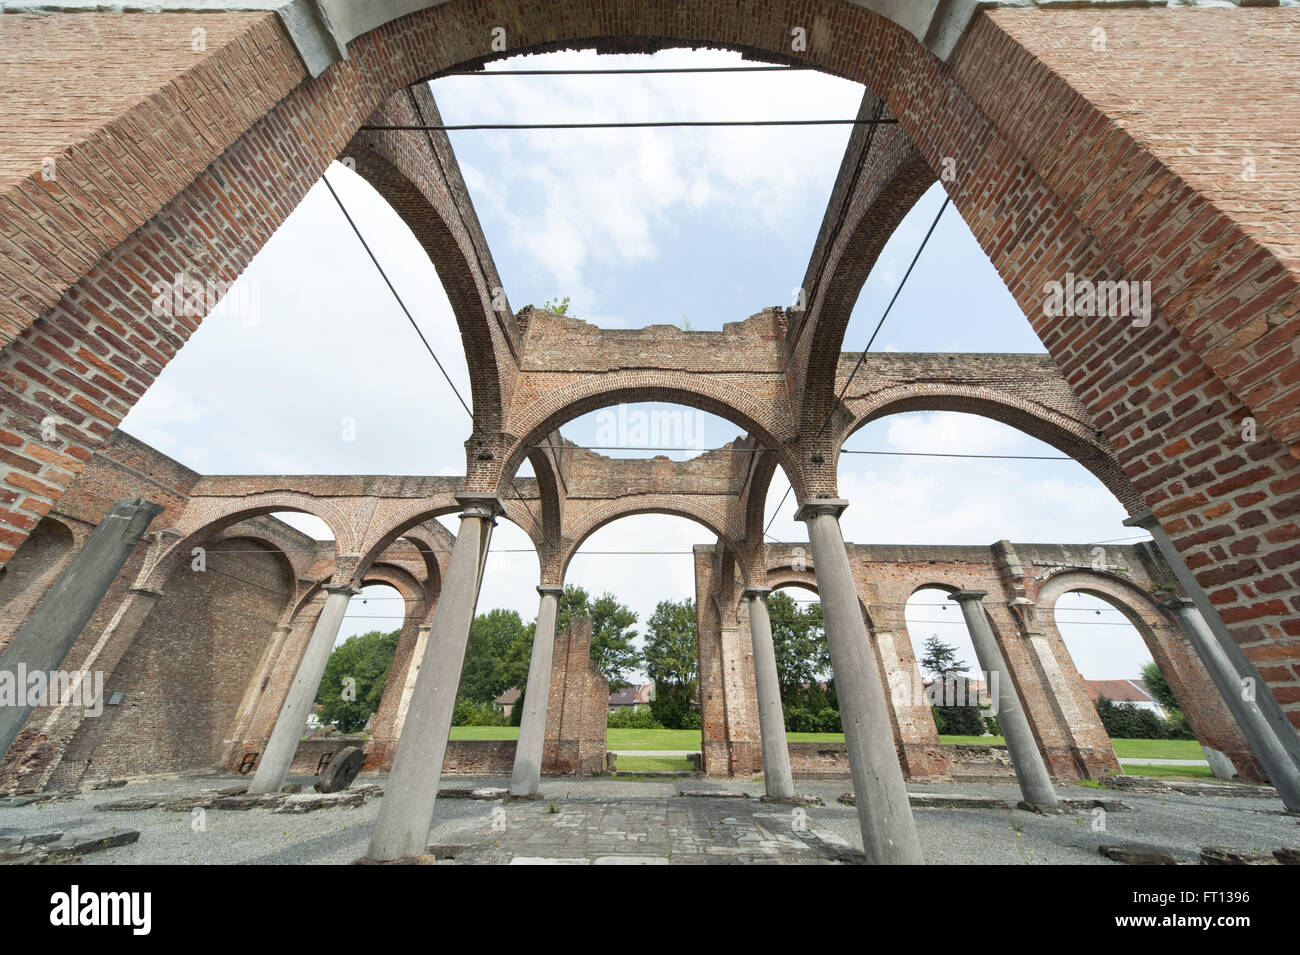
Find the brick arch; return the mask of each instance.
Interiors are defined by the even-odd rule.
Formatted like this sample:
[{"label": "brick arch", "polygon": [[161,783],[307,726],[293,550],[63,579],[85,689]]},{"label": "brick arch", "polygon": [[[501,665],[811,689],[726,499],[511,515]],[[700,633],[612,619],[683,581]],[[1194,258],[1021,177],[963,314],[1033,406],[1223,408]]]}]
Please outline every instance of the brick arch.
[{"label": "brick arch", "polygon": [[[363,571],[375,561],[381,559],[383,552],[399,538],[409,536],[421,526],[442,516],[458,514],[463,506],[448,495],[446,501],[426,500],[407,503],[390,514],[382,526],[387,529],[368,533],[370,541],[362,552],[358,567]],[[503,498],[505,513],[501,516],[517,526],[525,532],[538,550],[539,558],[544,546],[544,540],[535,521],[522,500],[514,498]],[[454,544],[455,536],[447,531],[449,541],[443,542],[449,545]]]},{"label": "brick arch", "polygon": [[6,647],[21,625],[49,591],[74,555],[82,541],[71,523],[47,515],[39,521],[8,564],[0,569],[0,651]]},{"label": "brick arch", "polygon": [[1262,780],[1264,776],[1254,756],[1200,660],[1170,614],[1159,606],[1155,595],[1118,575],[1102,571],[1070,569],[1057,572],[1042,583],[1036,596],[1035,607],[1040,619],[1048,619],[1059,634],[1059,625],[1055,621],[1054,608],[1060,597],[1071,592],[1084,593],[1100,599],[1121,612],[1136,631],[1179,702],[1198,741],[1228,756],[1243,778]]},{"label": "brick arch", "polygon": [[403,624],[412,619],[423,620],[430,595],[425,586],[407,570],[397,565],[376,561],[359,576],[359,585],[384,584],[396,590],[405,600],[403,618]]},{"label": "brick arch", "polygon": [[[408,540],[417,546],[424,561],[426,574],[425,589],[434,600],[441,592],[443,574],[455,539],[453,535],[439,524],[436,530],[426,521],[402,533],[396,540]],[[377,559],[383,561],[383,551]]]},{"label": "brick arch", "polygon": [[[426,137],[400,132],[361,131],[344,149],[354,168],[399,215],[427,253],[438,274],[459,327],[470,380],[474,430],[489,433],[500,430],[504,405],[510,395],[517,366],[513,355],[519,335],[487,249],[479,249],[461,215],[441,164]],[[437,123],[441,120],[427,88],[401,90],[385,101],[367,121],[372,124],[391,125]]]},{"label": "brick arch", "polygon": [[817,289],[808,293],[813,296],[793,350],[793,372],[798,413],[804,432],[819,430],[836,404],[837,388],[836,373],[844,343],[844,337],[860,293],[883,248],[912,207],[936,180],[928,163],[914,147],[903,127],[879,127],[871,151],[859,173],[869,193],[847,210],[847,218],[834,238],[834,246],[824,252]]},{"label": "brick arch", "polygon": [[[1043,59],[1043,24],[1062,24],[1085,35],[1095,12],[986,10],[975,16],[951,65],[943,63],[898,25],[847,0],[781,0],[744,12],[731,0],[630,5],[620,0],[564,0],[520,6],[510,0],[449,1],[376,28],[347,44],[347,57],[310,79],[272,14],[214,16],[211,53],[159,77],[157,90],[59,151],[59,186],[46,188],[34,170],[14,188],[38,207],[35,215],[8,201],[0,213],[23,237],[0,248],[0,271],[9,281],[0,300],[0,402],[32,474],[3,477],[8,493],[39,481],[39,494],[21,500],[0,541],[0,562],[11,557],[33,518],[65,488],[199,323],[196,316],[152,316],[149,287],[183,262],[213,281],[233,281],[377,106],[394,91],[443,70],[487,60],[492,25],[510,24],[502,56],[585,45],[613,53],[695,45],[747,50],[788,63],[790,22],[809,21],[810,46],[799,62],[863,83],[880,94],[932,169],[948,156],[958,160],[955,179],[944,186],[1048,349],[1217,607],[1248,659],[1261,660],[1294,643],[1299,527],[1289,520],[1300,497],[1300,421],[1294,340],[1300,280],[1276,244],[1290,235],[1254,201],[1216,198],[1211,175],[1133,129],[1127,104],[1116,106],[1083,81],[1083,68],[1066,54]],[[1112,320],[1058,320],[1042,314],[1043,285],[1067,274],[1151,280],[1157,316],[1143,330],[1118,329]],[[1143,43],[1165,44],[1160,26],[1177,26],[1186,49],[1219,41],[1233,24],[1258,27],[1276,63],[1279,32],[1294,23],[1294,11],[1232,9],[1107,11],[1141,61]],[[1270,537],[1254,533],[1261,509],[1233,509],[1231,501],[1256,494],[1282,525]],[[147,137],[157,129],[196,130],[164,163]],[[102,156],[126,157],[108,185],[114,209],[105,210]],[[1247,415],[1259,421],[1259,439],[1244,447],[1237,430]],[[818,472],[806,492],[833,491],[834,474]],[[55,441],[42,439],[39,423],[48,414],[60,419]],[[1216,46],[1216,75],[1230,75],[1230,56]],[[211,106],[195,111],[193,89],[212,90]],[[25,359],[40,353],[46,371],[24,372]],[[1231,555],[1218,542],[1241,533],[1244,541]],[[1276,660],[1294,669],[1300,662],[1293,649]],[[1209,473],[1204,490],[1184,478]],[[1292,721],[1300,725],[1300,705],[1287,704]]]},{"label": "brick arch", "polygon": [[359,544],[345,515],[327,501],[291,492],[276,492],[243,498],[221,499],[207,499],[201,506],[185,511],[173,529],[180,537],[143,569],[136,586],[155,590],[160,589],[171,574],[183,561],[189,558],[191,549],[232,526],[248,519],[280,511],[289,511],[309,514],[323,520],[334,535],[336,567],[339,555],[354,554]]},{"label": "brick arch", "polygon": [[1087,469],[1132,513],[1143,508],[1142,498],[1122,468],[1113,450],[1099,439],[1095,428],[1084,422],[1038,403],[995,388],[951,383],[941,385],[922,383],[884,389],[873,394],[866,401],[853,401],[854,417],[843,428],[835,450],[837,467],[843,445],[853,434],[869,423],[891,415],[919,411],[943,411],[973,414],[1006,424],[1059,450]]},{"label": "brick arch", "polygon": [[259,541],[268,546],[281,552],[289,563],[294,579],[306,577],[318,560],[318,555],[313,552],[303,552],[293,546],[297,541],[288,533],[280,533],[274,525],[254,520],[231,524],[209,539],[216,540],[247,538]]},{"label": "brick arch", "polygon": [[587,539],[600,528],[621,518],[644,514],[656,514],[685,518],[701,525],[725,543],[740,569],[743,580],[749,580],[748,563],[728,532],[727,513],[713,506],[696,502],[686,495],[642,495],[635,498],[609,500],[588,511],[575,526],[566,530],[565,547],[559,557],[560,580],[566,575],[569,563]]},{"label": "brick arch", "polygon": [[504,481],[513,475],[531,448],[565,423],[590,412],[622,403],[661,402],[695,408],[729,420],[756,437],[759,442],[773,449],[793,482],[798,482],[797,463],[783,448],[793,436],[789,419],[773,411],[771,404],[746,389],[743,382],[733,383],[682,372],[637,370],[612,372],[597,376],[586,376],[562,388],[558,388],[529,402],[524,412],[508,420],[509,432],[518,436],[510,447],[501,471]]},{"label": "brick arch", "polygon": [[1139,630],[1158,620],[1172,627],[1177,627],[1170,616],[1160,607],[1154,595],[1121,576],[1109,572],[1065,568],[1054,573],[1039,585],[1036,602],[1040,612],[1050,612],[1058,598],[1068,592],[1083,592],[1103,600],[1117,609]]}]

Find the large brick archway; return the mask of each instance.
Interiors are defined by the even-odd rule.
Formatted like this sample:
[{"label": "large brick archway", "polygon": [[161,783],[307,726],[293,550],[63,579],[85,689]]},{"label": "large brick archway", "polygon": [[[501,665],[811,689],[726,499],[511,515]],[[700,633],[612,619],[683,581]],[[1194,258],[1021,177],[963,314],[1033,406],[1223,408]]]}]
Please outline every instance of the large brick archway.
[{"label": "large brick archway", "polygon": [[[194,328],[200,316],[153,316],[150,287],[187,268],[211,281],[231,281],[356,131],[391,92],[445,68],[530,50],[593,45],[608,51],[702,44],[759,52],[791,62],[790,25],[808,21],[810,44],[800,61],[864,82],[879,94],[932,170],[955,158],[957,175],[944,186],[1136,485],[1216,602],[1248,656],[1294,636],[1298,526],[1289,521],[1298,465],[1287,449],[1297,438],[1289,346],[1298,298],[1289,226],[1252,210],[1248,194],[1207,177],[1168,147],[1160,127],[1122,127],[1110,92],[1066,39],[1090,32],[1098,11],[995,11],[977,16],[947,64],[894,23],[850,3],[771,4],[762,17],[736,16],[721,0],[689,9],[654,3],[630,12],[561,1],[505,18],[505,5],[448,3],[386,24],[348,44],[348,57],[311,79],[271,15],[225,14],[211,22],[214,43],[198,62],[163,56],[153,69],[164,92],[145,102],[124,92],[113,115],[83,117],[79,142],[49,144],[62,174],[43,185],[36,156],[13,156],[3,213],[16,231],[0,267],[11,283],[2,303],[11,339],[2,358],[8,441],[15,465],[5,477],[10,508],[0,545],[7,556]],[[1156,22],[1218,68],[1232,69],[1243,53],[1227,48],[1227,25],[1254,31],[1253,60],[1269,56],[1300,28],[1295,10],[1106,11],[1113,64],[1129,70],[1155,54],[1140,25]],[[1137,330],[1103,320],[1051,320],[1042,314],[1043,285],[1068,274],[1151,280],[1157,316]],[[142,156],[135,119],[148,109],[161,129],[211,119],[211,129],[171,152],[167,176],[141,181]],[[210,116],[178,94],[197,72],[213,79],[241,108]],[[108,181],[85,162],[98,149],[136,157],[110,178],[118,187],[113,216],[89,214],[109,201]],[[76,35],[79,14],[17,20],[25,40]],[[469,449],[471,486],[491,486],[501,479],[500,461],[481,465],[482,450],[501,441],[480,429]],[[139,64],[149,45],[127,35],[104,47],[105,58]],[[502,51],[490,50],[491,26],[512,22]],[[1151,124],[1170,114],[1151,81]],[[1241,423],[1249,416],[1259,425],[1255,442],[1240,442]],[[832,475],[813,476],[808,492],[834,492]],[[503,332],[490,349],[504,368],[510,335]],[[39,422],[55,418],[59,439],[41,441]],[[796,339],[816,332],[812,315],[790,329]],[[479,422],[491,422],[500,409],[479,407]],[[1077,136],[1046,115],[1069,116]],[[132,15],[98,14],[126,26]],[[164,28],[151,43],[176,41]]]},{"label": "large brick archway", "polygon": [[[95,40],[99,58],[83,75],[59,78],[62,110],[0,157],[0,456],[0,563],[12,558],[203,319],[211,300],[177,310],[164,290],[183,276],[211,288],[233,282],[333,160],[348,156],[412,227],[444,281],[460,327],[476,399],[463,480],[380,492],[363,477],[354,495],[327,488],[338,544],[332,572],[351,582],[401,533],[447,507],[452,493],[504,498],[506,512],[538,542],[544,575],[563,569],[563,540],[636,508],[692,516],[731,538],[713,573],[725,588],[762,545],[763,487],[780,465],[802,499],[837,498],[836,454],[857,421],[913,407],[973,408],[1040,434],[1083,461],[1135,515],[1149,508],[1198,583],[1247,660],[1259,665],[1293,725],[1300,720],[1300,355],[1300,227],[1287,212],[1300,198],[1300,159],[1284,119],[1300,110],[1289,61],[1300,39],[1300,9],[985,9],[962,21],[934,18],[900,24],[873,11],[873,0],[776,0],[755,10],[730,0],[676,2],[450,0],[390,21],[360,16],[308,37],[265,12],[226,12],[204,17],[208,45],[195,52],[188,15],[122,13],[6,14],[0,24],[23,49]],[[863,111],[897,123],[852,140],[805,277],[806,311],[771,309],[713,332],[643,329],[617,334],[535,310],[511,311],[449,149],[438,137],[363,129],[369,123],[427,119],[437,111],[420,80],[506,56],[580,47],[612,53],[706,46],[823,70],[865,85]],[[837,405],[847,313],[888,232],[935,175],[1046,347],[1072,406],[1046,409],[954,387],[911,402],[868,378]],[[614,401],[677,400],[721,415],[745,428],[752,473],[711,461],[680,462],[666,478],[650,461],[636,463],[637,502],[620,502],[595,480],[562,489],[539,446],[567,419]],[[1047,308],[1048,289],[1077,280],[1147,282],[1154,311],[1138,316]],[[175,539],[305,501],[269,487],[205,515],[202,493],[188,496]],[[1058,771],[1089,762],[1087,739],[1070,732],[1046,691],[1025,694],[1047,758]],[[711,610],[723,638],[717,664],[734,682],[745,667],[730,598]],[[1203,81],[1220,86],[1220,106],[1203,114],[1187,105],[1183,59],[1194,49]],[[668,499],[700,484],[718,499],[686,509]],[[754,764],[752,739],[734,738],[732,769]],[[524,496],[515,471],[526,457],[542,470]],[[39,66],[17,64],[16,88],[40,86]],[[1044,658],[1031,640],[1016,650],[1025,673]],[[589,457],[590,473],[629,476],[627,467]],[[160,537],[146,558],[179,559]],[[79,96],[78,81],[103,86],[100,97]],[[1011,632],[1013,597],[997,626]]]}]

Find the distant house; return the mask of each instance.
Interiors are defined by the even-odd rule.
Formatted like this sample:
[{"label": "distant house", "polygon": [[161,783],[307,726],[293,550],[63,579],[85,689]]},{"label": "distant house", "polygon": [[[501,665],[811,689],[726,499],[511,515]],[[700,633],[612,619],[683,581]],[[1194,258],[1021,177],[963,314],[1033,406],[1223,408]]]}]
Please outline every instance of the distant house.
[{"label": "distant house", "polygon": [[522,692],[516,688],[511,688],[504,692],[493,701],[494,706],[498,712],[507,717],[510,716],[514,707],[522,696]]},{"label": "distant house", "polygon": [[646,709],[654,698],[654,683],[637,684],[629,686],[610,694],[608,701],[610,714],[616,712],[619,708],[630,707],[635,711]]},{"label": "distant house", "polygon": [[1103,697],[1114,703],[1131,703],[1141,708],[1150,710],[1158,715],[1164,716],[1162,707],[1140,681],[1119,679],[1115,680],[1085,680],[1085,686],[1090,699],[1094,702]]}]

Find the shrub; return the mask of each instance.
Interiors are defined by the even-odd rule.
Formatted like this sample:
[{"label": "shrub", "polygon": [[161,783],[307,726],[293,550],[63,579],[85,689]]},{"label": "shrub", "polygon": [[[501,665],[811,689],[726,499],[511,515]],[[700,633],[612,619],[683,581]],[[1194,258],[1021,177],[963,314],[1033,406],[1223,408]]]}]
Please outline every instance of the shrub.
[{"label": "shrub", "polygon": [[816,715],[817,731],[825,733],[837,733],[842,732],[842,724],[840,712],[836,709],[828,706],[821,709]]},{"label": "shrub", "polygon": [[490,703],[476,704],[464,698],[458,699],[453,714],[453,725],[460,726],[502,726],[509,725],[509,720]]},{"label": "shrub", "polygon": [[608,728],[623,729],[660,729],[664,728],[649,709],[639,709],[633,706],[619,707],[608,717],[607,724]]},{"label": "shrub", "polygon": [[1128,703],[1115,703],[1103,697],[1096,701],[1096,710],[1110,738],[1133,739],[1178,739],[1195,738],[1190,732],[1176,723],[1172,723],[1153,711]]},{"label": "shrub", "polygon": [[1001,732],[999,720],[996,716],[990,716],[983,719],[984,724],[989,734],[995,736],[1001,736]]},{"label": "shrub", "polygon": [[947,707],[933,706],[932,710],[938,732],[942,735],[982,736],[987,728],[977,706],[957,706]]}]

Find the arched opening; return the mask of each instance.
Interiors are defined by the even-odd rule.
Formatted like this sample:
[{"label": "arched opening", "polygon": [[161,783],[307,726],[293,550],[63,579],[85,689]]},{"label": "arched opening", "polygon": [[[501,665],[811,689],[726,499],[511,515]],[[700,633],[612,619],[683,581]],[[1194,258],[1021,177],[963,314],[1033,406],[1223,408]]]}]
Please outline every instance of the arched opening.
[{"label": "arched opening", "polygon": [[[849,135],[848,126],[801,127],[796,135],[781,127],[677,128],[468,131],[449,133],[487,239],[517,305],[569,298],[569,315],[608,329],[666,324],[712,331],[773,305],[791,306]],[[660,120],[687,121],[853,117],[863,94],[861,85],[811,69],[782,72],[442,77],[429,83],[446,123],[580,123]],[[513,56],[493,62],[485,71],[721,68],[756,65],[733,51],[670,49],[648,54],[599,54],[591,49]]]},{"label": "arched opening", "polygon": [[781,700],[788,740],[792,742],[843,741],[843,733],[828,646],[826,640],[820,602],[815,588],[802,582],[774,586],[767,599]]},{"label": "arched opening", "polygon": [[[471,423],[323,181],[317,181],[229,288],[210,290],[210,297],[225,292],[192,337],[130,411],[120,426],[155,448],[201,472],[239,474],[464,473],[463,443]],[[434,265],[400,212],[345,164],[335,161],[324,173],[462,396],[471,403],[468,370],[455,317]],[[410,382],[428,382],[427,401],[446,408],[446,414],[429,414],[427,402],[411,400]],[[243,387],[231,387],[231,369],[238,369]],[[207,281],[208,275],[186,276],[186,281]],[[369,316],[359,334],[358,315]]]},{"label": "arched opening", "polygon": [[7,646],[21,624],[49,590],[73,552],[75,541],[71,529],[61,521],[43,517],[0,572],[0,628],[0,650]]},{"label": "arched opening", "polygon": [[[1133,608],[1101,590],[1072,590],[1059,594],[1052,608],[1052,619],[1068,654],[1067,666],[1083,680],[1091,706],[1095,707],[1110,740],[1116,757],[1125,773],[1159,777],[1231,778],[1238,774],[1216,740],[1199,743],[1175,687],[1188,697],[1198,717],[1202,696],[1216,692],[1209,686],[1188,687],[1176,659],[1183,654],[1182,641],[1165,639]],[[1151,619],[1164,624],[1156,614]]]},{"label": "arched opening", "polygon": [[259,539],[234,536],[206,542],[204,562],[176,568],[114,669],[104,677],[105,705],[102,718],[81,721],[53,778],[71,782],[79,779],[209,770],[220,766],[243,700],[294,593],[293,577],[286,555]]},{"label": "arched opening", "polygon": [[991,701],[991,680],[982,668],[960,607],[948,598],[953,588],[926,586],[915,590],[907,600],[904,610],[908,638],[939,738],[945,744],[1002,745]]},{"label": "arched opening", "polygon": [[382,583],[372,575],[349,601],[332,653],[324,671],[307,724],[309,735],[337,733],[371,737],[399,643],[407,629],[420,626],[424,604],[422,597],[401,591],[390,583]]}]

